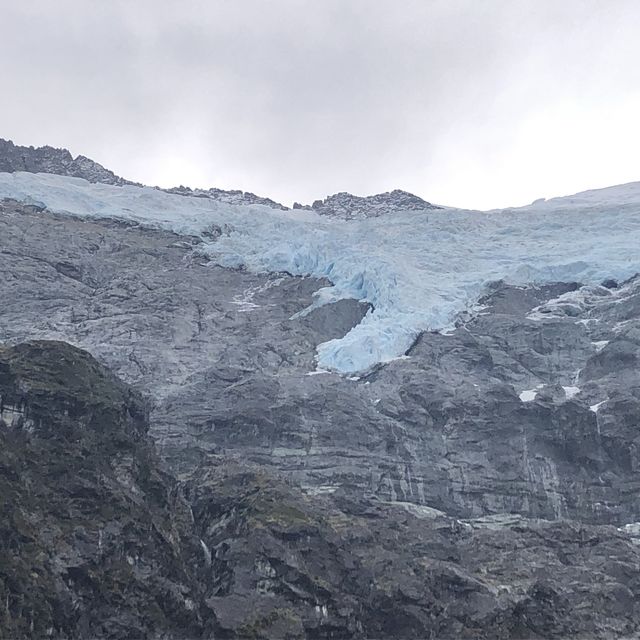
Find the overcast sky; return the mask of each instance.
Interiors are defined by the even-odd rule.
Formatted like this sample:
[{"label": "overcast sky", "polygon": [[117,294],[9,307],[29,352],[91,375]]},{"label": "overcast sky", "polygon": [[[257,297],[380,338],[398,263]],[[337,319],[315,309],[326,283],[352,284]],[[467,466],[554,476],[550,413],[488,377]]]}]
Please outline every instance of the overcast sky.
[{"label": "overcast sky", "polygon": [[179,184],[249,190],[285,202],[309,202],[340,190],[365,195],[401,187],[436,203],[479,208],[524,204],[535,199],[640,179],[640,3],[636,0],[211,0],[150,0],[0,0],[1,60],[0,135],[21,144],[63,146],[89,156],[127,178],[168,187]]}]

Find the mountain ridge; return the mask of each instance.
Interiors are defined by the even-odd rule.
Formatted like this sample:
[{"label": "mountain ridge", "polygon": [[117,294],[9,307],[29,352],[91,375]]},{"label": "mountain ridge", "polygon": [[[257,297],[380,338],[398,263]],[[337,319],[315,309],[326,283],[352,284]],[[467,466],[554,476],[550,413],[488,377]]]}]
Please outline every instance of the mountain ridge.
[{"label": "mountain ridge", "polygon": [[[247,205],[258,204],[281,210],[310,210],[320,214],[346,219],[355,219],[378,216],[399,211],[437,209],[441,208],[426,201],[415,195],[400,189],[368,196],[357,196],[347,192],[340,192],[315,201],[310,205],[303,205],[297,202],[290,208],[270,198],[257,195],[251,192],[239,190],[227,190],[214,187],[208,188],[197,188],[182,185],[168,188],[154,187],[168,193],[192,197],[201,197],[232,205]],[[85,179],[89,182],[121,186],[146,186],[121,177],[97,162],[83,155],[74,156],[65,148],[57,148],[47,145],[39,147],[15,145],[11,140],[0,138],[0,172],[11,172],[24,171],[34,173],[48,173]]]}]

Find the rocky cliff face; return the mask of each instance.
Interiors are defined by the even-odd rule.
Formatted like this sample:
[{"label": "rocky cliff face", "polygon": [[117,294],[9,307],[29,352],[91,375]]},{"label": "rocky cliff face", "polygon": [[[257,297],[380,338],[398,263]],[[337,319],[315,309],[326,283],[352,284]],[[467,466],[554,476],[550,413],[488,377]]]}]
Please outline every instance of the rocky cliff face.
[{"label": "rocky cliff face", "polygon": [[[200,252],[198,239],[109,220],[81,220],[6,201],[0,204],[0,397],[0,484],[4,517],[0,539],[0,626],[9,636],[98,637],[532,638],[633,637],[640,629],[638,457],[640,278],[587,287],[579,283],[517,287],[495,282],[475,309],[446,333],[423,333],[404,357],[355,378],[315,370],[316,345],[347,333],[369,311],[366,305],[347,299],[300,315],[324,282],[281,274],[258,274],[212,266]],[[342,217],[362,215],[361,203],[340,197]],[[22,343],[35,339],[69,342],[93,354],[56,342]]]},{"label": "rocky cliff face", "polygon": [[147,637],[163,633],[162,637],[200,636],[211,625],[202,620],[202,588],[197,579],[203,562],[199,541],[193,535],[189,508],[176,491],[176,486],[160,468],[147,434],[147,414],[144,400],[86,353],[63,343],[34,342],[0,350],[0,441],[0,502],[2,506],[0,545],[0,629],[4,638],[28,638]]},{"label": "rocky cliff face", "polygon": [[484,308],[448,335],[425,332],[406,356],[356,380],[314,370],[316,344],[344,334],[366,313],[366,306],[347,300],[298,317],[322,282],[282,275],[259,275],[213,267],[197,255],[197,241],[117,223],[80,221],[7,204],[0,220],[5,278],[0,284],[4,312],[0,318],[0,339],[10,344],[33,338],[68,340],[88,350],[153,397],[152,435],[179,471],[187,471],[202,453],[222,453],[282,471],[309,493],[345,492],[355,498],[366,494],[430,506],[463,518],[508,512],[552,519],[568,517],[587,522],[623,525],[639,520],[635,417],[638,413],[637,330],[640,289],[637,279],[616,288],[561,285],[538,288],[518,288],[497,284],[482,302]]},{"label": "rocky cliff face", "polygon": [[613,528],[505,517],[458,520],[436,510],[407,503],[306,495],[270,472],[211,455],[180,484],[164,471],[146,434],[146,407],[141,397],[83,351],[60,342],[32,342],[0,350],[0,501],[3,517],[0,523],[0,628],[5,638],[314,638],[429,637],[526,638],[595,634],[607,638],[634,631],[640,620],[636,605],[640,592],[640,552],[627,535]]}]

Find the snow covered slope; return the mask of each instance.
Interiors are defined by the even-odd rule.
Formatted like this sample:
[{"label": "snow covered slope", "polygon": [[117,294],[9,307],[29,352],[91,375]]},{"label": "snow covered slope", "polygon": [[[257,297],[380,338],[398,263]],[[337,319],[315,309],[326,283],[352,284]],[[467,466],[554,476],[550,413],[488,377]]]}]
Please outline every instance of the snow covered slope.
[{"label": "snow covered slope", "polygon": [[260,205],[236,206],[207,199],[175,195],[145,187],[92,184],[80,179],[46,174],[0,173],[0,197],[45,205],[49,210],[87,217],[114,217],[204,238],[203,250],[216,262],[224,266],[329,278],[335,286],[318,292],[316,305],[346,297],[367,300],[375,310],[343,338],[324,343],[318,347],[318,367],[346,373],[358,372],[403,355],[420,331],[447,327],[458,313],[475,302],[487,282],[502,279],[516,284],[568,280],[594,284],[608,277],[624,279],[640,271],[640,182],[536,203],[527,207],[486,212],[445,209],[397,212],[393,215],[346,221],[319,215],[312,211],[283,211]]}]

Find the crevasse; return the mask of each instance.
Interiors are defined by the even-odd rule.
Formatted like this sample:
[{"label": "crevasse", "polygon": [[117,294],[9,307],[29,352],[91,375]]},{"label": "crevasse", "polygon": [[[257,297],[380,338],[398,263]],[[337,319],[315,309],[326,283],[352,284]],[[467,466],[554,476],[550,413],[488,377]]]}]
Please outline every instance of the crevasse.
[{"label": "crevasse", "polygon": [[[261,205],[239,206],[220,203],[208,199],[173,195],[152,188],[131,186],[117,187],[49,174],[0,173],[0,197],[44,205],[51,211],[87,217],[108,217],[129,220],[182,234],[201,235],[205,250],[217,264],[260,272],[283,272],[329,278],[334,286],[318,292],[316,305],[349,296],[370,302],[375,309],[344,337],[318,345],[318,367],[351,374],[403,355],[420,331],[442,329],[451,323],[457,314],[476,301],[487,282],[503,279],[518,284],[568,280],[594,284],[606,278],[625,279],[640,271],[640,182],[539,202],[527,207],[482,212],[451,209],[402,212],[380,217],[346,222],[306,211],[280,211]],[[215,224],[225,232],[213,242],[204,232]]]}]

